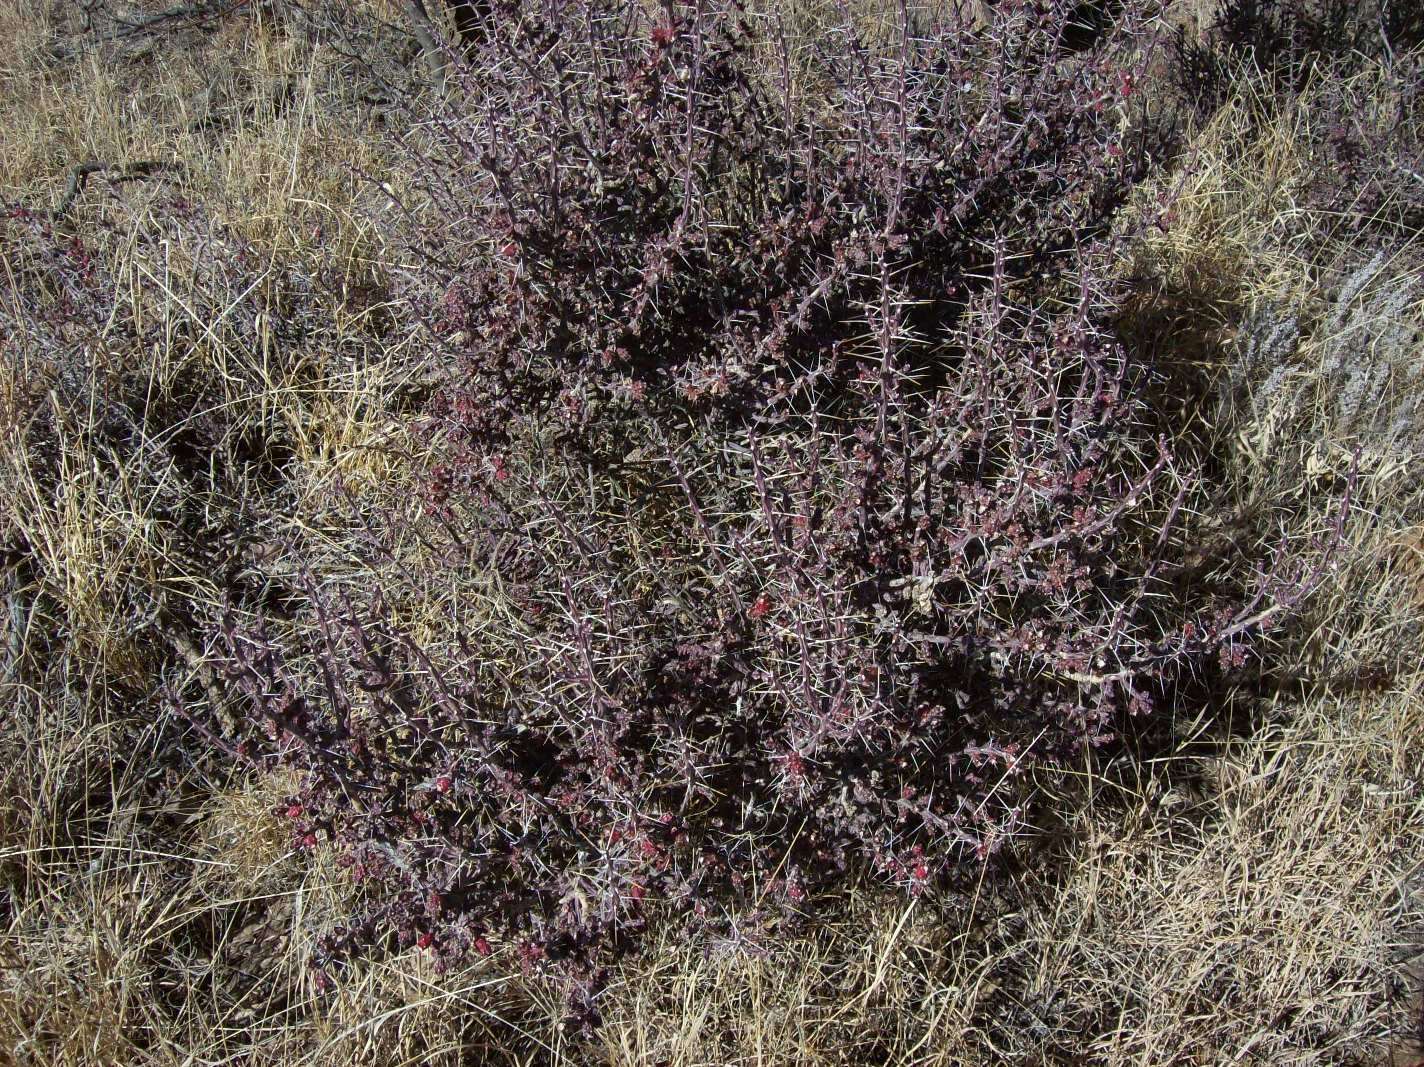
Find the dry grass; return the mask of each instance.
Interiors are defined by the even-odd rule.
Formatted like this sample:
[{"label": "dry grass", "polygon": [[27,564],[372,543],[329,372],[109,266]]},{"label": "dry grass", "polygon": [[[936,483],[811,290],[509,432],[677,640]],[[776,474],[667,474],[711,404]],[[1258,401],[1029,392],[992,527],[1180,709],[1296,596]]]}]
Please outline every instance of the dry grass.
[{"label": "dry grass", "polygon": [[[373,1063],[456,1062],[657,1064],[928,1063],[1406,1063],[1419,1022],[1418,969],[1424,946],[1424,681],[1415,650],[1424,612],[1424,529],[1418,488],[1388,448],[1367,452],[1348,560],[1283,653],[1310,681],[1227,702],[1221,723],[1175,723],[1176,744],[1144,764],[1088,764],[1060,802],[1042,862],[935,904],[850,892],[809,929],[755,930],[722,946],[659,943],[618,967],[603,1005],[607,1022],[590,1046],[561,1030],[557,994],[496,955],[478,966],[438,975],[416,951],[356,968],[334,993],[317,990],[308,963],[311,933],[342,914],[348,888],[326,855],[295,854],[277,815],[284,785],[169,760],[174,724],[164,716],[157,684],[185,671],[134,611],[172,598],[216,602],[220,576],[194,559],[193,535],[157,508],[156,474],[141,454],[117,456],[94,426],[92,400],[115,367],[160,398],[199,395],[231,437],[280,441],[287,457],[276,484],[206,485],[215,528],[240,509],[273,545],[291,537],[341,550],[340,483],[360,496],[401,493],[407,437],[398,400],[419,370],[413,332],[386,324],[386,265],[372,213],[383,206],[354,170],[401,179],[385,132],[345,111],[340,57],[257,17],[134,61],[45,58],[65,15],[13,2],[0,8],[0,195],[43,206],[56,200],[65,169],[81,159],[182,161],[187,191],[268,256],[255,294],[231,292],[203,266],[200,247],[172,246],[161,264],[139,240],[154,187],[87,190],[69,224],[110,227],[104,250],[136,313],[172,319],[171,346],[93,353],[77,385],[19,340],[0,363],[4,642],[0,654],[0,1061],[41,1064]],[[1310,100],[1263,121],[1256,100],[1234,100],[1197,134],[1172,228],[1141,248],[1141,336],[1217,379],[1234,372],[1234,327],[1262,308],[1288,308],[1300,321],[1289,412],[1240,403],[1212,424],[1228,443],[1225,472],[1240,499],[1275,509],[1303,534],[1327,522],[1315,485],[1340,476],[1358,441],[1330,414],[1327,364],[1345,318],[1332,314],[1333,263],[1364,259],[1335,220],[1313,217],[1299,200]],[[260,298],[278,299],[290,274],[319,267],[345,282],[297,359],[280,362],[229,324]],[[1418,247],[1394,255],[1373,286],[1403,285]],[[43,467],[24,428],[44,423],[59,473]],[[1424,323],[1417,299],[1390,304],[1392,317]],[[0,278],[15,278],[23,257],[6,244]],[[194,123],[197,108],[220,115],[217,128]]]}]

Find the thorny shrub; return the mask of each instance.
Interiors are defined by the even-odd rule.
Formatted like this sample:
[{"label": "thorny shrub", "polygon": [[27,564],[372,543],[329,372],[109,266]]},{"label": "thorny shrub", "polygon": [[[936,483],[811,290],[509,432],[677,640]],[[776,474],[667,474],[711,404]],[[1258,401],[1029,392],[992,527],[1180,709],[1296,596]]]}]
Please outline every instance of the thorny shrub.
[{"label": "thorny shrub", "polygon": [[587,1020],[606,953],[635,939],[655,915],[742,939],[861,871],[918,894],[999,851],[1026,825],[1026,769],[1068,761],[1111,740],[1126,716],[1152,716],[1193,682],[1241,665],[1251,643],[1319,578],[1282,552],[1245,584],[1201,580],[1186,520],[1210,490],[1196,459],[1175,455],[1144,397],[1150,369],[1114,340],[1116,214],[1166,142],[1135,92],[1151,50],[1134,4],[1090,39],[1073,32],[1066,2],[1002,2],[976,23],[902,16],[894,41],[872,47],[845,26],[801,52],[770,26],[723,5],[543,4],[501,2],[467,64],[463,99],[420,132],[422,174],[439,223],[413,291],[450,369],[425,426],[436,462],[411,513],[371,515],[364,578],[307,581],[308,638],[234,610],[224,631],[229,673],[255,723],[239,753],[300,769],[303,784],[282,809],[304,847],[332,843],[365,893],[362,911],[328,939],[332,958],[376,944],[422,947],[443,963],[509,946],[527,966],[561,974]]}]

